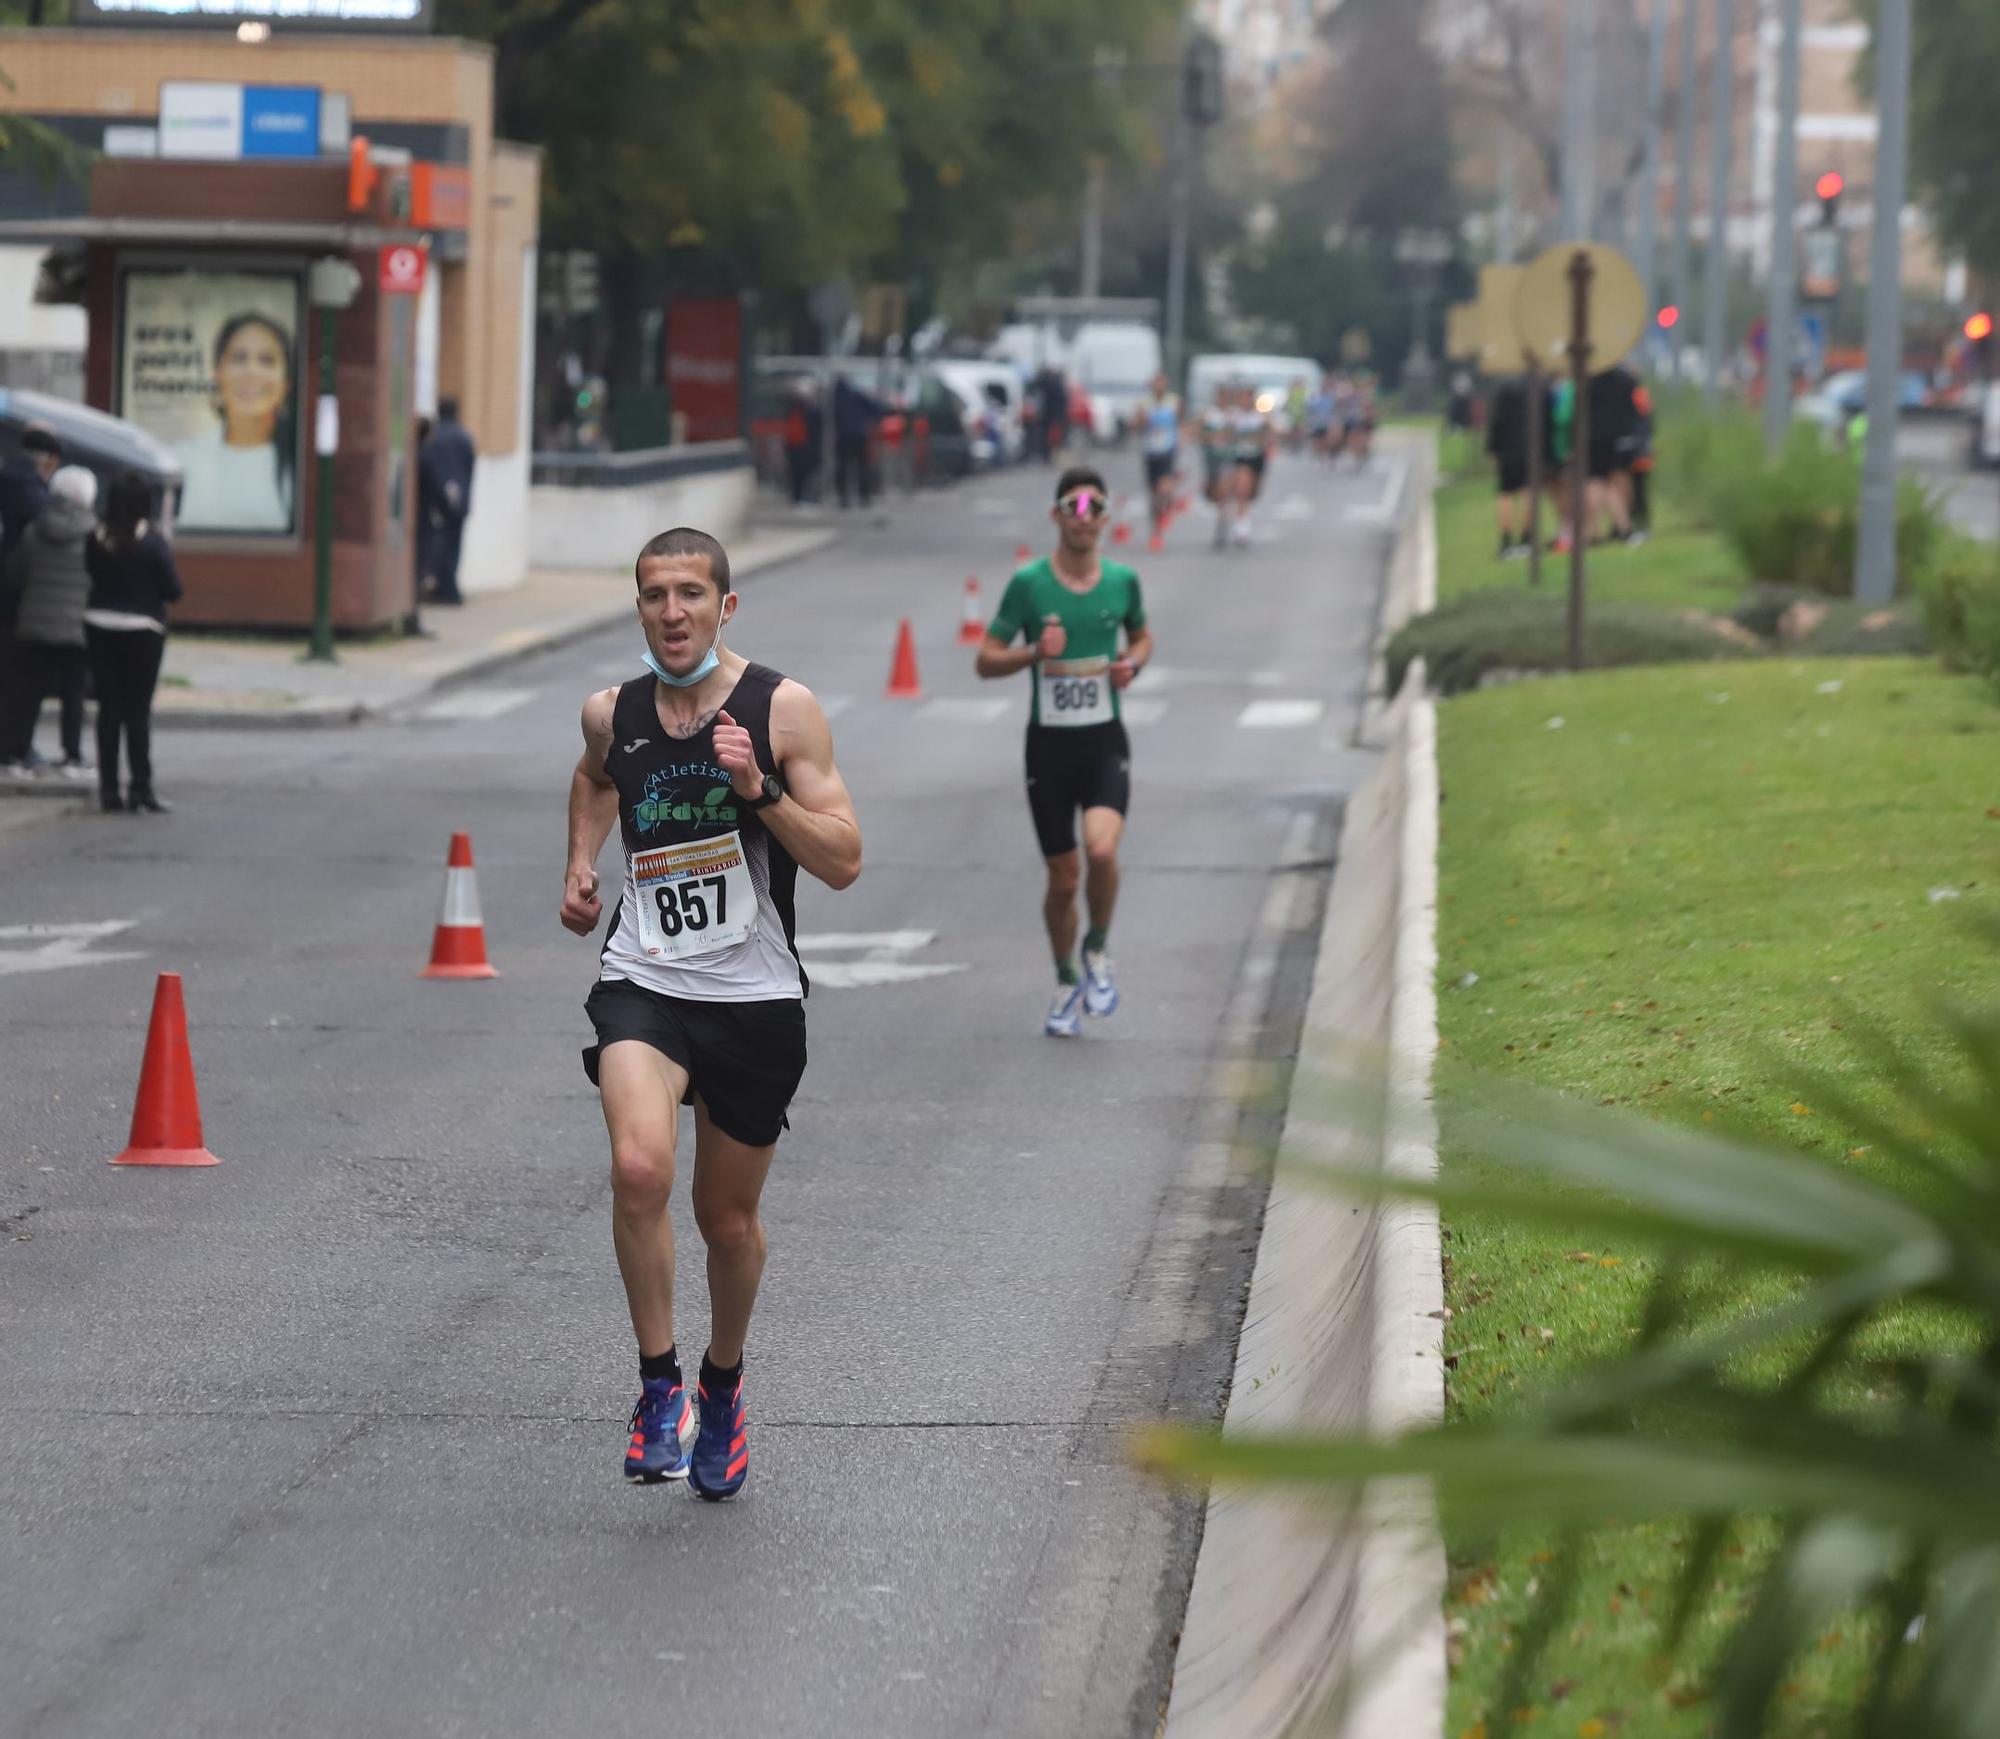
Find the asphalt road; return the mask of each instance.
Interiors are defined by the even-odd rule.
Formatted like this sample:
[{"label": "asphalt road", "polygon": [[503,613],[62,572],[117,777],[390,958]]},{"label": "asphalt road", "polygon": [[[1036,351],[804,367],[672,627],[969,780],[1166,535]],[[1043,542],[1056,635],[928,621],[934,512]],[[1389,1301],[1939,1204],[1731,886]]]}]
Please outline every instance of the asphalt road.
[{"label": "asphalt road", "polygon": [[[1019,764],[1025,685],[979,685],[954,641],[964,577],[978,574],[990,609],[1018,541],[1044,546],[1046,472],[973,482],[746,587],[735,644],[807,682],[825,699],[867,841],[863,877],[844,895],[802,883],[801,922],[821,982],[809,1005],[812,1063],[765,1200],[772,1255],[747,1367],[753,1474],[741,1499],[721,1508],[619,1477],[636,1371],[610,1246],[603,1126],[578,1060],[595,950],[558,927],[564,798],[583,694],[637,671],[637,628],[512,668],[391,725],[259,737],[171,732],[157,748],[165,820],[49,812],[0,832],[0,1425],[0,1735],[536,1734],[673,1731],[684,1720],[751,1735],[1150,1732],[1164,1697],[1199,1524],[1196,1506],[1129,1473],[1120,1434],[1136,1420],[1219,1417],[1260,1207],[1256,1176],[1215,1158],[1232,1110],[1214,1059],[1232,1005],[1282,1054],[1302,1003],[1310,937],[1259,931],[1285,875],[1324,875],[1339,802],[1364,765],[1350,745],[1374,620],[1394,464],[1362,477],[1280,465],[1257,549],[1213,557],[1198,521],[1142,569],[1160,662],[1134,691],[1135,799],[1115,952],[1126,1006],[1067,1045],[1039,1034],[1050,983]],[[155,972],[183,972],[214,1171],[118,1171]],[[497,983],[422,983],[450,829],[471,830]],[[927,702],[882,699],[895,621],[916,623]],[[684,1242],[681,1346],[702,1347],[707,1303]],[[55,939],[22,925],[106,926]]]},{"label": "asphalt road", "polygon": [[1937,493],[1948,519],[1960,529],[1985,540],[2000,537],[2000,477],[1991,472],[1971,470],[1969,459],[1969,425],[1963,417],[1943,419],[1904,418],[1899,428],[1899,453],[1906,468]]}]

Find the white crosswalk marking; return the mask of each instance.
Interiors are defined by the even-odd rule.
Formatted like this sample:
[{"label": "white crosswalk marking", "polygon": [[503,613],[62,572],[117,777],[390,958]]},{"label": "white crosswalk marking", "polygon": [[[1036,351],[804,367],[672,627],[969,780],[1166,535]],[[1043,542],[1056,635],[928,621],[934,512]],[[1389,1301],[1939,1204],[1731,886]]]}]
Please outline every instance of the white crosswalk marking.
[{"label": "white crosswalk marking", "polygon": [[1165,715],[1168,709],[1166,701],[1156,698],[1122,701],[1121,711],[1124,721],[1132,727],[1141,728],[1157,724]]},{"label": "white crosswalk marking", "polygon": [[470,689],[444,695],[420,707],[415,716],[426,720],[455,722],[491,720],[523,706],[535,697],[538,691],[531,688],[500,688],[496,689]]},{"label": "white crosswalk marking", "polygon": [[1282,522],[1296,523],[1310,520],[1314,515],[1314,509],[1310,501],[1302,494],[1292,493],[1283,498],[1275,508],[1275,517]]},{"label": "white crosswalk marking", "polygon": [[1001,719],[1013,708],[1014,702],[1006,697],[941,697],[924,703],[918,708],[916,716],[921,723],[989,723]]},{"label": "white crosswalk marking", "polygon": [[1238,728],[1252,729],[1296,728],[1317,722],[1324,713],[1324,703],[1317,700],[1301,699],[1255,700],[1244,708],[1237,721]]}]

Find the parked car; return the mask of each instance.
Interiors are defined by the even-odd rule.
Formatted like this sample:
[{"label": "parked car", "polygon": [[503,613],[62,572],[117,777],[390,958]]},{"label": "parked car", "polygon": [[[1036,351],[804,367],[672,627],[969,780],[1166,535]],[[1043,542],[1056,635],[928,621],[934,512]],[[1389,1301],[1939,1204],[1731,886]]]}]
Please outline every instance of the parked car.
[{"label": "parked car", "polygon": [[[1802,396],[1795,408],[1796,414],[1832,434],[1843,434],[1848,423],[1866,408],[1868,377],[1864,369],[1842,371],[1826,377],[1813,392]],[[1917,371],[1905,371],[1901,376],[1899,390],[1899,411],[1906,412],[1921,409],[1927,404],[1929,389],[1924,376]]]},{"label": "parked car", "polygon": [[1017,463],[1025,454],[1026,440],[1023,413],[1025,390],[1021,377],[1009,364],[984,360],[944,359],[933,365],[936,374],[958,395],[973,444],[975,460],[982,465]]},{"label": "parked car", "polygon": [[102,498],[112,477],[129,470],[145,477],[154,490],[153,523],[171,536],[175,504],[182,478],[180,462],[173,449],[136,423],[53,395],[21,389],[0,389],[0,455],[19,451],[21,436],[32,423],[48,427],[63,444],[66,463],[81,465],[97,474]]}]

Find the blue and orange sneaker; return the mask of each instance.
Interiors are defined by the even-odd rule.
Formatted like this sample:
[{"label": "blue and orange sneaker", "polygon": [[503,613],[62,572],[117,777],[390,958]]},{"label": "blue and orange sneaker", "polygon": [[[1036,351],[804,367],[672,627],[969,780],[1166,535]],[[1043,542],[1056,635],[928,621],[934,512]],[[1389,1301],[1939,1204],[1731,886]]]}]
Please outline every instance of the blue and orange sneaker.
[{"label": "blue and orange sneaker", "polygon": [[741,1375],[730,1390],[712,1395],[705,1383],[699,1385],[699,1427],[690,1463],[690,1488],[704,1500],[719,1501],[736,1495],[748,1475],[747,1421]]},{"label": "blue and orange sneaker", "polygon": [[690,1447],[696,1431],[695,1412],[683,1382],[665,1378],[642,1381],[642,1393],[632,1415],[623,1472],[630,1479],[651,1483],[688,1478],[690,1465]]}]

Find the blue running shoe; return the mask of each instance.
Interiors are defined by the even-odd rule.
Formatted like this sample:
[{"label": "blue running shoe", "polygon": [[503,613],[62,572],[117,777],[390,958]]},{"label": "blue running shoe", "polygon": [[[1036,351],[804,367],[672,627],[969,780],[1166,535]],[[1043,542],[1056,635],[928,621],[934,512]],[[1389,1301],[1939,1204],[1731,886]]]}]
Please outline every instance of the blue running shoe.
[{"label": "blue running shoe", "polygon": [[1080,1034],[1084,992],[1083,984],[1060,984],[1045,1021],[1045,1035],[1061,1037],[1072,1037]]},{"label": "blue running shoe", "polygon": [[642,1394],[632,1413],[624,1470],[627,1478],[650,1483],[688,1478],[690,1465],[690,1447],[696,1432],[694,1409],[683,1383],[664,1378],[643,1381]]},{"label": "blue running shoe", "polygon": [[1108,955],[1103,952],[1085,949],[1081,955],[1084,975],[1084,1008],[1089,1015],[1100,1018],[1112,1015],[1119,1008],[1119,996]]},{"label": "blue running shoe", "polygon": [[748,1475],[747,1418],[744,1406],[742,1380],[740,1376],[731,1390],[712,1396],[705,1385],[699,1385],[699,1427],[690,1464],[690,1488],[705,1501],[721,1501],[737,1494]]}]

